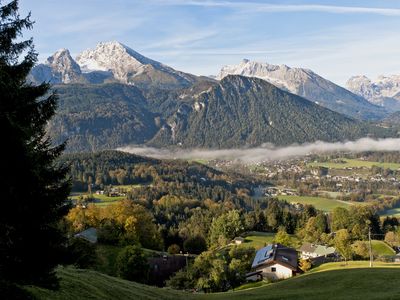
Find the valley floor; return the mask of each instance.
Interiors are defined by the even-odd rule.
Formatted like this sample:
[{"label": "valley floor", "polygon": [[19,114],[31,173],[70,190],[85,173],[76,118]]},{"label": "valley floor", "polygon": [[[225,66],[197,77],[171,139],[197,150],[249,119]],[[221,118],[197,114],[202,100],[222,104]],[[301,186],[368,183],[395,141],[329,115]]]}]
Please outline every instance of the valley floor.
[{"label": "valley floor", "polygon": [[376,262],[373,268],[368,268],[368,262],[349,262],[347,266],[343,263],[329,263],[317,268],[306,274],[283,281],[255,288],[240,291],[210,294],[191,294],[164,288],[162,289],[148,286],[112,277],[91,270],[79,270],[72,268],[61,268],[57,271],[61,279],[61,288],[57,293],[34,287],[26,288],[39,299],[143,299],[148,300],[157,299],[205,299],[209,300],[218,299],[294,299],[298,300],[305,299],[322,299],[326,300],[333,299],[400,299],[400,264],[391,264]]}]

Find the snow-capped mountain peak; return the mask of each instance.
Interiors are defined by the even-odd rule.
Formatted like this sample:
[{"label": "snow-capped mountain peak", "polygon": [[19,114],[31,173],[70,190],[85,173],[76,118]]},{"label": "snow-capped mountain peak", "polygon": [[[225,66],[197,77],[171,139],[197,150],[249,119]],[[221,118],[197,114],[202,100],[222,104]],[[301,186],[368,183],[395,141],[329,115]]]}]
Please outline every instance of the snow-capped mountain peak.
[{"label": "snow-capped mountain peak", "polygon": [[280,88],[305,98],[317,104],[350,116],[358,118],[379,118],[384,112],[364,99],[337,85],[330,81],[325,79],[309,69],[292,67],[285,65],[276,65],[252,61],[244,58],[239,64],[224,66],[219,73],[216,78],[221,79],[228,75],[240,75],[250,77],[256,77],[267,81]]},{"label": "snow-capped mountain peak", "polygon": [[61,49],[56,51],[52,56],[48,57],[44,65],[39,65],[39,70],[37,70],[42,81],[48,81],[58,83],[60,82],[65,83],[70,83],[74,82],[78,79],[81,74],[81,70],[79,66],[71,56],[68,49]]},{"label": "snow-capped mountain peak", "polygon": [[77,56],[76,60],[84,73],[95,71],[111,71],[116,79],[127,84],[130,77],[141,74],[145,69],[147,65],[160,66],[161,64],[145,57],[128,47],[116,41],[110,42],[102,42],[97,45],[95,49],[87,49]]},{"label": "snow-capped mountain peak", "polygon": [[221,79],[228,75],[241,75],[249,77],[256,77],[267,81],[281,88],[296,94],[302,84],[309,76],[309,70],[298,68],[291,68],[286,65],[276,65],[247,60],[249,59],[244,59],[237,65],[228,65],[223,67],[217,76],[217,79]]},{"label": "snow-capped mountain peak", "polygon": [[379,76],[374,80],[372,80],[367,77],[363,75],[351,77],[346,83],[346,88],[359,95],[367,99],[371,102],[378,105],[385,107],[389,110],[395,111],[400,109],[400,75],[395,75],[385,76],[383,75]]},{"label": "snow-capped mountain peak", "polygon": [[79,54],[75,60],[71,57],[70,52],[66,49],[60,49],[43,64],[39,64],[33,68],[29,76],[29,80],[36,83],[40,83],[45,81],[57,84],[62,83],[89,83],[99,84],[107,82],[118,82],[126,84],[131,84],[143,86],[155,86],[168,88],[188,86],[198,80],[196,76],[178,71],[159,62],[149,59],[123,44],[115,41],[98,43],[95,48],[86,50]]}]

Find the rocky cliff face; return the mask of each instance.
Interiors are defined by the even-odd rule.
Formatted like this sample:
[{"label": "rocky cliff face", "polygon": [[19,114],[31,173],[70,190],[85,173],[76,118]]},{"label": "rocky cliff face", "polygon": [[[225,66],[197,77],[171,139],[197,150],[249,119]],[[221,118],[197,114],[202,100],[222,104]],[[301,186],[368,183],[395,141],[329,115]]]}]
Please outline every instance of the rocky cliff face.
[{"label": "rocky cliff face", "polygon": [[355,76],[350,78],[346,83],[346,87],[353,92],[365,98],[374,104],[384,107],[389,111],[396,111],[400,110],[400,75],[393,75],[391,76],[380,76],[376,79],[372,80],[365,76]]},{"label": "rocky cliff face", "polygon": [[292,68],[285,65],[274,65],[266,63],[254,62],[248,60],[244,60],[237,65],[227,66],[223,67],[217,77],[217,79],[221,79],[230,74],[251,77],[256,77],[265,80],[282,89],[298,95],[327,108],[360,119],[380,119],[386,114],[383,109],[372,104],[365,99],[327,80],[310,70],[301,68]]},{"label": "rocky cliff face", "polygon": [[46,82],[67,84],[72,83],[94,83],[117,82],[125,84],[130,84],[145,87],[155,87],[172,88],[188,86],[197,81],[198,77],[193,75],[178,71],[163,64],[145,57],[132,49],[118,42],[108,42],[104,43],[100,43],[93,49],[89,49],[84,51],[74,60],[67,49],[62,49],[56,52],[53,56],[49,57],[44,64],[40,64],[33,69],[30,75],[30,80],[37,83]]},{"label": "rocky cliff face", "polygon": [[76,62],[71,56],[69,50],[65,49],[60,49],[53,55],[48,58],[45,63],[37,66],[33,69],[30,75],[30,79],[35,82],[42,83],[40,82],[61,83],[74,83],[78,82],[82,80],[82,73],[80,67]]}]

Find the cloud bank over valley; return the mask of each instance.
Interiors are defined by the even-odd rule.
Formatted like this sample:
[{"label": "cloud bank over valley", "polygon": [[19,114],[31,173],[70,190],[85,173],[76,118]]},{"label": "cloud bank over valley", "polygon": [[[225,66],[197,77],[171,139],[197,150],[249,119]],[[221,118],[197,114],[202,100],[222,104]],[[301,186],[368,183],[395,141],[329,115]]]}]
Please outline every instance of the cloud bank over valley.
[{"label": "cloud bank over valley", "polygon": [[338,142],[332,143],[320,141],[312,143],[300,144],[296,144],[284,147],[276,147],[270,144],[266,144],[259,147],[252,148],[232,149],[220,149],[216,150],[204,149],[179,149],[175,150],[154,148],[150,147],[141,147],[129,146],[118,148],[118,150],[139,155],[162,159],[202,159],[211,160],[215,159],[224,160],[234,160],[245,163],[254,163],[266,161],[286,159],[299,156],[305,156],[311,154],[319,154],[342,151],[347,152],[382,151],[400,151],[400,138],[373,139],[369,138],[362,138],[355,141]]}]

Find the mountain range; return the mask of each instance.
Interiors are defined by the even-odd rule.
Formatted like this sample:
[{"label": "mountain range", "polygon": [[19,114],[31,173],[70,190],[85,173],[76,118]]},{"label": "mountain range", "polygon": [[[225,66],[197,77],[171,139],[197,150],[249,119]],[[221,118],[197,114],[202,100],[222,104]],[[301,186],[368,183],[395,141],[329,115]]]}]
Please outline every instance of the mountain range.
[{"label": "mountain range", "polygon": [[32,82],[39,83],[45,81],[56,84],[86,83],[91,84],[96,84],[112,82],[117,82],[125,84],[132,84],[138,86],[172,88],[188,86],[197,81],[198,77],[194,75],[174,70],[174,69],[165,65],[145,57],[128,47],[118,42],[106,42],[97,44],[96,49],[89,49],[82,52],[74,60],[67,49],[58,50],[55,54],[48,58],[46,62],[33,68],[29,78]]},{"label": "mountain range", "polygon": [[356,120],[327,109],[303,98],[280,89],[264,80],[236,75],[225,76],[218,84],[212,84],[209,89],[198,94],[186,95],[184,99],[175,113],[167,119],[167,123],[148,144],[155,146],[178,145],[185,147],[218,148],[226,148],[248,146],[257,146],[263,143],[271,143],[277,145],[310,142],[318,140],[335,141],[358,138],[381,133],[379,128],[374,128]]},{"label": "mountain range", "polygon": [[132,144],[158,146],[219,148],[253,146],[269,143],[284,145],[320,140],[329,141],[347,140],[367,136],[383,137],[396,135],[395,131],[372,125],[362,120],[378,120],[387,115],[385,110],[319,76],[311,70],[244,61],[238,66],[224,67],[216,79],[184,73],[148,58],[118,42],[99,43],[95,48],[84,51],[74,59],[66,48],[59,50],[44,63],[33,68],[28,80],[34,83],[46,81],[53,84],[59,95],[59,107],[56,115],[49,124],[49,133],[56,144],[68,139],[67,151],[94,151],[102,149],[109,149]]},{"label": "mountain range", "polygon": [[372,80],[365,76],[354,76],[349,79],[346,83],[346,88],[356,94],[361,96],[370,101],[370,102],[383,107],[387,110],[391,112],[400,111],[400,75],[383,76],[383,75],[376,79]]},{"label": "mountain range", "polygon": [[300,68],[292,68],[285,65],[275,65],[251,61],[245,59],[237,65],[224,66],[217,75],[217,79],[221,79],[228,75],[241,75],[251,77],[256,77],[265,80],[282,89],[305,98],[327,108],[349,116],[360,119],[379,120],[387,113],[381,108],[371,103],[362,97],[351,92],[318,75],[311,70]]}]

